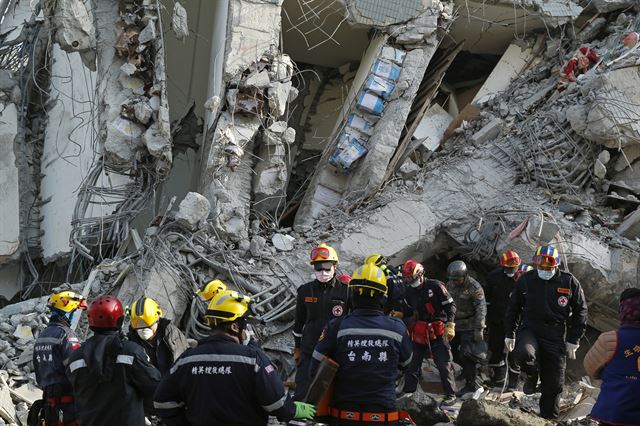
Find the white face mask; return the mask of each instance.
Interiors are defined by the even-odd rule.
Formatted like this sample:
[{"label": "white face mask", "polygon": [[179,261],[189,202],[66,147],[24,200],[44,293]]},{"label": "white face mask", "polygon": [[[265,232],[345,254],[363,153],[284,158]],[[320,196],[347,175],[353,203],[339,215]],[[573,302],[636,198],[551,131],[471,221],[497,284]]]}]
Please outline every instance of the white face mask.
[{"label": "white face mask", "polygon": [[313,271],[315,272],[315,276],[318,281],[322,283],[325,283],[330,282],[334,275],[335,274],[331,271],[327,271],[322,270],[318,271]]},{"label": "white face mask", "polygon": [[510,277],[514,277],[515,273],[514,273],[508,272],[510,273],[505,273],[506,276],[512,278]]},{"label": "white face mask", "polygon": [[135,329],[140,338],[144,340],[144,341],[148,341],[154,337],[154,331],[150,328],[143,328],[139,329]]},{"label": "white face mask", "polygon": [[422,283],[420,279],[419,279],[409,283],[410,287],[415,288],[419,288]]},{"label": "white face mask", "polygon": [[547,281],[551,279],[555,274],[555,268],[549,271],[537,269],[537,273],[540,279]]}]

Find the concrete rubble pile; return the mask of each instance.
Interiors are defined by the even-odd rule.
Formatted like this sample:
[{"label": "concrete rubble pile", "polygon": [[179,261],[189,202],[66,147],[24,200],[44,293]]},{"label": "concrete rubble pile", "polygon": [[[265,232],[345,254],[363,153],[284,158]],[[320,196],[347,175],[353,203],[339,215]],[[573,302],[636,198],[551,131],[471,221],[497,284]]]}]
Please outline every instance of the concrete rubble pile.
[{"label": "concrete rubble pile", "polygon": [[[33,11],[28,2],[12,0],[2,24],[0,87],[3,153],[3,224],[0,228],[0,291],[11,303],[0,310],[0,416],[6,423],[23,424],[26,407],[35,398],[21,386],[34,381],[30,359],[33,341],[48,319],[43,299],[55,285],[68,282],[89,298],[106,293],[118,295],[127,306],[143,294],[158,301],[166,314],[196,339],[207,333],[202,318],[206,305],[195,293],[216,278],[254,298],[257,313],[265,324],[256,333],[285,378],[293,373],[291,328],[297,287],[313,278],[307,253],[321,241],[334,246],[340,255],[339,273],[350,273],[369,253],[382,252],[395,265],[411,257],[425,262],[428,274],[439,279],[450,258],[463,256],[480,281],[501,250],[512,247],[527,261],[538,243],[552,243],[560,249],[564,266],[582,282],[590,307],[588,323],[596,332],[616,328],[617,296],[637,279],[640,256],[640,46],[627,41],[640,31],[640,10],[630,1],[521,2],[515,20],[532,18],[532,29],[514,38],[513,29],[480,28],[455,13],[491,13],[491,20],[513,15],[513,2],[506,0],[462,8],[455,1],[403,1],[396,8],[373,7],[374,1],[345,0],[323,7],[297,0],[228,0],[202,3],[131,0],[118,2],[42,1]],[[434,395],[424,391],[403,402],[425,424],[475,424],[486,417],[486,424],[545,424],[530,414],[536,397],[489,392],[446,413],[437,409]],[[598,395],[591,384],[578,381],[565,389],[565,424],[586,424],[585,401]],[[589,64],[582,75],[566,71],[572,60]],[[79,322],[79,335],[87,335],[86,323]],[[204,122],[203,136],[198,137],[200,119]],[[50,36],[55,45],[38,43]]]}]

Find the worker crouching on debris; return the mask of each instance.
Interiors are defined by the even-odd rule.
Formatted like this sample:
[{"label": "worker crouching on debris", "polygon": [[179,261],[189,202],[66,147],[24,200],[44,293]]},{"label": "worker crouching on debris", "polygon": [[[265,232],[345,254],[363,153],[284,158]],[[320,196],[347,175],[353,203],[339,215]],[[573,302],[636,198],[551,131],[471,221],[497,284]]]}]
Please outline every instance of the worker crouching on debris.
[{"label": "worker crouching on debris", "polygon": [[411,343],[406,327],[400,319],[385,316],[383,310],[387,292],[386,276],[382,270],[373,264],[366,264],[357,269],[353,274],[350,286],[353,292],[353,312],[343,317],[331,320],[325,328],[313,353],[310,372],[313,378],[324,357],[332,358],[339,366],[334,382],[331,409],[331,425],[397,425],[399,420],[395,395],[395,381],[398,374],[398,368],[406,368],[411,361]]},{"label": "worker crouching on debris", "polygon": [[169,374],[162,379],[154,398],[154,405],[163,421],[170,426],[244,425],[251,426],[267,425],[269,414],[284,422],[294,419],[312,419],[316,409],[311,405],[293,401],[287,396],[282,380],[267,356],[256,346],[248,346],[241,343],[243,332],[252,316],[249,308],[250,298],[229,290],[214,296],[210,303],[206,314],[211,328],[211,336],[201,340],[196,348],[188,349],[172,367]]},{"label": "worker crouching on debris", "polygon": [[43,391],[44,404],[42,414],[45,426],[58,426],[77,425],[73,394],[71,384],[66,376],[64,362],[72,352],[80,347],[77,337],[70,327],[73,316],[79,314],[77,310],[86,309],[86,303],[84,297],[72,291],[64,291],[50,295],[48,306],[51,312],[49,324],[40,334],[35,342],[33,354],[33,362],[37,384]]},{"label": "worker crouching on debris", "polygon": [[90,303],[87,314],[89,326],[94,333],[81,347],[72,353],[67,362],[67,374],[72,384],[79,423],[83,426],[107,426],[120,425],[141,426],[145,425],[143,402],[145,398],[151,398],[160,380],[160,372],[148,361],[148,357],[140,346],[124,339],[121,334],[121,330],[125,315],[121,302],[115,296],[101,296]]},{"label": "worker crouching on debris", "polygon": [[188,348],[187,340],[183,333],[167,319],[163,317],[163,312],[156,301],[147,297],[142,297],[133,303],[130,313],[131,324],[128,335],[129,340],[141,346],[149,357],[151,362],[163,375],[167,374],[174,361]]},{"label": "worker crouching on debris", "polygon": [[322,243],[311,251],[310,262],[314,268],[316,279],[299,287],[297,291],[295,318],[293,333],[295,342],[294,357],[296,362],[295,391],[295,400],[301,400],[305,397],[310,383],[309,368],[312,353],[324,326],[332,319],[343,316],[347,312],[349,297],[348,285],[336,278],[336,267],[338,263],[338,256],[335,249]]},{"label": "worker crouching on debris", "polygon": [[387,301],[384,308],[384,313],[397,318],[402,318],[404,309],[405,287],[399,270],[388,265],[386,257],[380,254],[371,254],[365,258],[364,264],[370,263],[380,268],[385,274],[387,279],[388,293]]},{"label": "worker crouching on debris", "polygon": [[456,305],[456,336],[451,342],[454,358],[463,368],[463,375],[466,381],[466,385],[458,394],[474,393],[482,389],[481,381],[479,373],[479,364],[486,359],[487,346],[484,341],[483,334],[487,309],[483,288],[476,280],[469,276],[466,263],[458,260],[451,263],[447,270],[447,288]]},{"label": "worker crouching on debris", "polygon": [[563,388],[567,355],[571,359],[575,359],[579,341],[585,332],[587,321],[587,307],[582,288],[577,279],[570,273],[559,271],[560,256],[554,246],[538,246],[533,259],[536,270],[528,272],[521,276],[511,296],[505,319],[505,346],[508,351],[514,351],[513,355],[515,360],[527,376],[523,390],[527,395],[535,392],[539,375],[541,382],[540,416],[550,419],[558,417],[560,396]]},{"label": "worker crouching on debris", "polygon": [[599,395],[590,416],[604,425],[623,425],[636,426],[640,425],[640,404],[637,399],[640,394],[640,288],[630,288],[623,291],[620,297],[619,313],[620,329],[602,333],[584,358],[584,367],[588,374],[594,378],[603,379]]},{"label": "worker crouching on debris", "polygon": [[412,361],[406,371],[404,379],[404,385],[401,397],[416,392],[421,375],[421,368],[425,353],[433,358],[439,373],[445,396],[442,405],[450,405],[456,401],[456,387],[452,362],[452,355],[449,342],[455,337],[455,324],[456,306],[443,282],[425,278],[423,265],[413,260],[408,260],[403,266],[402,270],[403,276],[407,283],[405,321],[408,325],[413,347],[413,354]]},{"label": "worker crouching on debris", "polygon": [[516,277],[521,261],[520,257],[514,250],[506,250],[499,257],[500,266],[487,275],[485,290],[485,294],[487,305],[487,320],[489,335],[488,341],[490,353],[489,364],[493,374],[491,385],[497,387],[503,388],[507,379],[506,389],[513,390],[517,388],[520,371],[513,358],[507,359],[504,346],[505,333],[504,322],[504,317],[511,293],[515,287]]}]

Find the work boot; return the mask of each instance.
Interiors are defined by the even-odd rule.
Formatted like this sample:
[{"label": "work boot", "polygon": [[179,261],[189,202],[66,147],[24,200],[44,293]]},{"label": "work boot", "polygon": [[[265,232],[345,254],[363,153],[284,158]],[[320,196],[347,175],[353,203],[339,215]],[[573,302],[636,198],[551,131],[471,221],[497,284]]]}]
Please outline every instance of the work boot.
[{"label": "work boot", "polygon": [[504,386],[505,379],[507,371],[506,366],[499,366],[501,367],[496,367],[491,370],[493,370],[493,374],[492,378],[489,383],[490,387],[501,388]]},{"label": "work boot", "polygon": [[471,382],[471,384],[466,384],[456,395],[459,397],[469,393],[474,393],[480,389],[483,389],[482,386],[474,382]]},{"label": "work boot", "polygon": [[516,391],[519,385],[519,376],[520,376],[519,372],[515,372],[510,369],[509,371],[508,378],[507,390],[510,391]]},{"label": "work boot", "polygon": [[452,395],[446,395],[442,401],[441,400],[440,406],[452,406],[457,400],[457,399],[456,395],[450,394]]},{"label": "work boot", "polygon": [[523,387],[523,392],[528,395],[536,393],[537,386],[538,380],[538,375],[536,374],[527,374]]}]

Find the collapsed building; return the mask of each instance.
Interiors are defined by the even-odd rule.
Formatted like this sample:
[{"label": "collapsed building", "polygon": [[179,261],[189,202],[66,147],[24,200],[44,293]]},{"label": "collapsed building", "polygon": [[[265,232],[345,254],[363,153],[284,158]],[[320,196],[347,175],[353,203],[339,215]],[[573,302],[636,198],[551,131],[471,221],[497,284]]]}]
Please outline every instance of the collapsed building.
[{"label": "collapsed building", "polygon": [[[369,253],[382,252],[396,264],[410,258],[426,261],[427,273],[440,279],[448,262],[456,257],[467,260],[481,279],[503,249],[512,247],[529,260],[537,244],[552,242],[561,250],[564,265],[585,287],[593,332],[615,328],[618,293],[638,282],[640,222],[640,176],[636,170],[640,156],[640,51],[626,36],[640,30],[640,18],[632,0],[445,1],[441,0],[189,0],[169,3],[158,0],[85,1],[77,0],[0,0],[0,84],[3,192],[0,249],[0,293],[4,299],[0,360],[16,385],[29,382],[30,341],[47,319],[41,298],[60,285],[72,285],[88,297],[106,293],[117,294],[127,305],[143,294],[156,299],[194,337],[203,335],[202,306],[193,294],[215,277],[254,297],[256,309],[266,324],[261,336],[285,376],[292,372],[290,329],[297,286],[312,279],[307,257],[311,246],[325,241],[338,249],[341,270],[348,273]],[[597,60],[577,79],[563,80],[565,66],[582,46],[597,52]],[[0,412],[4,421],[19,421],[19,415]]]}]

